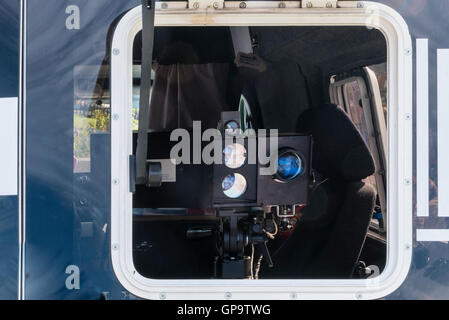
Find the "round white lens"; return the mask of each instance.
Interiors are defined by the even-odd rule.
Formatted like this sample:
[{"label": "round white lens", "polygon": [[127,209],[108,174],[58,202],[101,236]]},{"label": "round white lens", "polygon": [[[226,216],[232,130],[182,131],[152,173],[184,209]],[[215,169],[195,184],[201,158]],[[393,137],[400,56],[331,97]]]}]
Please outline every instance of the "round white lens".
[{"label": "round white lens", "polygon": [[234,174],[230,174],[225,177],[222,182],[222,189],[224,193],[227,197],[235,199],[236,198],[238,198],[244,194],[246,190],[247,186],[247,182],[245,178],[241,174],[235,173]]},{"label": "round white lens", "polygon": [[228,168],[232,169],[236,169],[242,167],[245,163],[247,157],[247,153],[245,147],[240,144],[237,143],[233,144],[227,145],[223,152],[224,156],[224,163]]}]

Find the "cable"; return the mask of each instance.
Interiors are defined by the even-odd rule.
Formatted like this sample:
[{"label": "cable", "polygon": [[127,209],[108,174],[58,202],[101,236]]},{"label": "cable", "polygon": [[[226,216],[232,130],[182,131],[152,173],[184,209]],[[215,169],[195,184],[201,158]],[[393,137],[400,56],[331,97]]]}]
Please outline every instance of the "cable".
[{"label": "cable", "polygon": [[263,230],[272,241],[278,233],[279,229],[278,230],[278,226],[274,220],[273,219],[273,223],[275,227],[275,231],[276,232],[272,233],[267,232],[264,228]]}]

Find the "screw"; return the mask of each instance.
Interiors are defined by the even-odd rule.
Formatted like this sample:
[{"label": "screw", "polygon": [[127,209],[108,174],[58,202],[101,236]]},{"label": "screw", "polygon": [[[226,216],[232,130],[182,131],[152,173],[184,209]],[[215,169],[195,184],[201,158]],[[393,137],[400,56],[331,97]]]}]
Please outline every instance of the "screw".
[{"label": "screw", "polygon": [[163,9],[167,9],[168,8],[168,4],[164,2],[164,3],[161,4],[161,8]]},{"label": "screw", "polygon": [[359,300],[363,298],[363,295],[360,293],[356,293],[356,297],[355,295],[356,299],[358,299]]},{"label": "screw", "polygon": [[406,250],[410,250],[411,246],[408,244],[406,244],[405,247]]},{"label": "screw", "polygon": [[229,292],[226,292],[225,295],[225,299],[230,299],[232,296],[233,295]]},{"label": "screw", "polygon": [[114,49],[113,50],[113,54],[115,55],[119,55],[120,51],[120,50],[116,48]]},{"label": "screw", "polygon": [[114,120],[118,120],[119,119],[119,115],[117,114],[113,114],[112,119]]},{"label": "screw", "polygon": [[247,7],[247,6],[245,2],[241,2],[239,5],[239,8],[243,9]]},{"label": "screw", "polygon": [[82,198],[84,199],[80,199],[79,202],[81,206],[86,206],[88,201],[86,200],[88,199]]},{"label": "screw", "polygon": [[360,2],[358,3],[357,4],[357,8],[364,8],[364,4]]},{"label": "screw", "polygon": [[115,185],[118,185],[119,184],[119,180],[117,179],[115,179],[111,182]]},{"label": "screw", "polygon": [[411,115],[410,114],[406,114],[405,117],[406,120],[411,120]]},{"label": "screw", "polygon": [[410,54],[411,56],[411,52],[412,52],[410,48],[406,48],[404,51],[405,55],[409,56]]},{"label": "screw", "polygon": [[291,293],[290,296],[290,298],[294,300],[297,299],[297,294],[295,293]]},{"label": "screw", "polygon": [[405,179],[404,181],[405,185],[410,185],[411,181],[409,179]]},{"label": "screw", "polygon": [[218,2],[214,2],[213,4],[213,8],[215,9],[219,9],[219,3]]},{"label": "screw", "polygon": [[287,5],[283,2],[280,2],[279,4],[279,8],[285,8],[286,6]]},{"label": "screw", "polygon": [[117,244],[113,244],[112,248],[114,249],[112,250],[116,250],[115,251],[119,249],[119,245]]},{"label": "screw", "polygon": [[166,298],[166,293],[160,293],[159,297],[160,297],[161,300],[165,300]]},{"label": "screw", "polygon": [[307,2],[306,7],[308,8],[312,8],[313,6],[312,2]]},{"label": "screw", "polygon": [[199,7],[199,2],[195,2],[193,5],[194,10],[195,9],[198,9]]}]

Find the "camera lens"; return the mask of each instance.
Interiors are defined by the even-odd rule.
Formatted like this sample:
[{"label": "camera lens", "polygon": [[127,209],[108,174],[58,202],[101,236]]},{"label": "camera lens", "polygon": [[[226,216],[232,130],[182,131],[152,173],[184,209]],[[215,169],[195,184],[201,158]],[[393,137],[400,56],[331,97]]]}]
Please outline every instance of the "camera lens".
[{"label": "camera lens", "polygon": [[278,167],[276,177],[277,178],[283,181],[290,181],[294,179],[300,175],[304,170],[304,169],[301,157],[295,152],[290,150],[279,154],[278,161]]},{"label": "camera lens", "polygon": [[231,144],[227,146],[226,147],[223,151],[224,157],[224,163],[228,168],[232,169],[236,169],[242,167],[245,163],[247,157],[247,153],[245,148],[242,144],[234,143],[236,144]]},{"label": "camera lens", "polygon": [[231,120],[225,124],[225,133],[230,135],[234,135],[238,133],[240,128],[240,125],[235,120]]}]

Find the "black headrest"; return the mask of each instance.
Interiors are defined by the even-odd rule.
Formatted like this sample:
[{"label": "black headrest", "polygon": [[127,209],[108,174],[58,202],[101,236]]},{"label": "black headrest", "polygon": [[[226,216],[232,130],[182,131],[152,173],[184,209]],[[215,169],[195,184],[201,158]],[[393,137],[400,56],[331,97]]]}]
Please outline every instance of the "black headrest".
[{"label": "black headrest", "polygon": [[358,181],[372,175],[375,171],[375,165],[371,154],[367,146],[358,130],[347,115],[344,110],[333,104],[327,104],[319,108],[313,108],[306,111],[302,114],[298,120],[297,127],[298,132],[303,133],[311,134],[314,140],[312,161],[314,169],[326,177],[331,178],[342,179],[348,181]]}]

